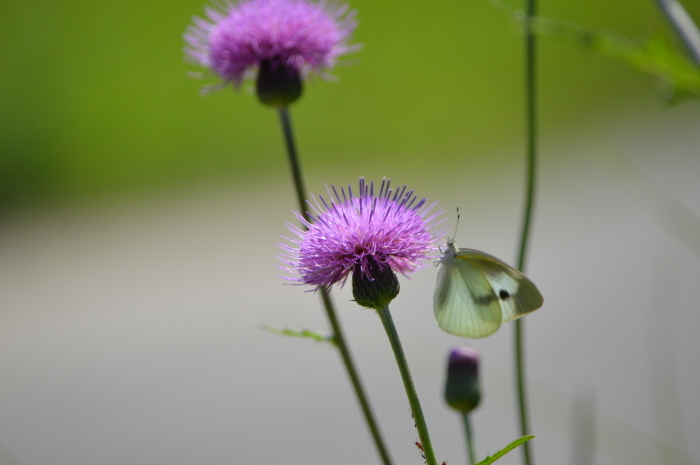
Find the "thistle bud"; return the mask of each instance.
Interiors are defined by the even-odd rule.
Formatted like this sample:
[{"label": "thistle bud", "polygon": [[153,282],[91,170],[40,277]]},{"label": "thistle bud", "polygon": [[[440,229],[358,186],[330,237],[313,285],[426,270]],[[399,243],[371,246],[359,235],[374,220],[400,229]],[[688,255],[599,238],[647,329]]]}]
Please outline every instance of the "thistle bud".
[{"label": "thistle bud", "polygon": [[378,310],[388,305],[399,293],[399,284],[396,275],[390,267],[386,265],[382,268],[372,259],[368,259],[368,269],[362,270],[361,264],[356,264],[353,272],[352,281],[352,289],[355,300],[360,306],[371,308]]},{"label": "thistle bud", "polygon": [[450,353],[448,362],[447,373],[447,378],[445,386],[445,401],[454,409],[463,412],[469,412],[475,409],[479,404],[481,396],[480,390],[478,373],[479,369],[479,354],[475,349],[466,347],[454,347]]},{"label": "thistle bud", "polygon": [[285,107],[297,100],[302,94],[302,82],[299,72],[295,67],[286,65],[278,60],[264,60],[260,62],[256,88],[258,98],[262,104],[279,107]]}]

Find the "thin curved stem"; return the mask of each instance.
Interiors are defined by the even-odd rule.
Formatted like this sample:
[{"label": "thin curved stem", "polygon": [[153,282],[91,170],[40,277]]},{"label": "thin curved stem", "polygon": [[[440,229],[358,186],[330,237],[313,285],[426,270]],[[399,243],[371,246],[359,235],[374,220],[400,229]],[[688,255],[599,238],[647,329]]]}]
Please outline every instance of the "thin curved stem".
[{"label": "thin curved stem", "polygon": [[391,460],[375,419],[367,397],[351,356],[329,295],[326,289],[322,287],[321,292],[322,300],[334,335],[334,339],[340,352],[362,411],[378,452],[384,465],[391,465]]},{"label": "thin curved stem", "polygon": [[669,23],[673,28],[680,39],[696,65],[700,66],[700,31],[691,17],[679,1],[675,0],[655,0]]},{"label": "thin curved stem", "polygon": [[523,271],[525,264],[534,206],[534,201],[536,181],[537,130],[536,97],[536,71],[535,38],[531,29],[532,20],[535,14],[535,0],[527,0],[528,6],[526,11],[525,28],[525,82],[526,104],[526,145],[527,167],[526,190],[524,213],[518,255],[518,270]]},{"label": "thin curved stem", "polygon": [[470,413],[465,411],[466,412],[461,412],[463,418],[463,422],[465,430],[465,438],[467,445],[468,456],[470,464],[476,464],[476,454],[471,425]]},{"label": "thin curved stem", "polygon": [[[375,419],[367,397],[350,353],[332,301],[326,289],[322,288],[320,293],[324,309],[331,326],[335,342],[340,352],[344,364],[377,450],[384,465],[391,465],[392,463]],[[294,140],[289,112],[287,107],[281,107],[278,112],[281,124],[298,202],[301,213],[306,220],[310,220],[306,208],[306,194]]]},{"label": "thin curved stem", "polygon": [[[536,47],[535,39],[532,29],[532,20],[536,13],[536,0],[526,0],[525,17],[525,84],[526,106],[526,136],[527,172],[524,214],[521,230],[518,258],[518,270],[523,271],[525,266],[527,249],[533,215],[536,180],[537,124],[536,115]],[[515,321],[515,358],[517,391],[521,436],[529,435],[529,422],[524,369],[524,321],[520,319]],[[523,453],[524,465],[531,465],[530,445],[526,441],[521,449]]]},{"label": "thin curved stem", "polygon": [[387,305],[377,311],[388,337],[397,362],[412,413],[420,440],[425,459],[427,465],[437,465],[435,457],[424,416],[422,410],[402,347],[401,343],[388,307]]}]

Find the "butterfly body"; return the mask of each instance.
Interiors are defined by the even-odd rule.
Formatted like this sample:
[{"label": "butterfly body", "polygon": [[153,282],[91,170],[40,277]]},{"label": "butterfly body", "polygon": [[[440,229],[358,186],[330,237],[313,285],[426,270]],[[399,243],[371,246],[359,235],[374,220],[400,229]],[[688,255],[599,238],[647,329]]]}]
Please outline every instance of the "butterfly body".
[{"label": "butterfly body", "polygon": [[524,275],[496,257],[474,249],[456,248],[453,240],[448,240],[440,265],[434,297],[434,313],[440,327],[449,333],[465,337],[478,338],[488,336],[497,330],[502,322],[512,320],[541,307],[544,300],[536,286]]}]

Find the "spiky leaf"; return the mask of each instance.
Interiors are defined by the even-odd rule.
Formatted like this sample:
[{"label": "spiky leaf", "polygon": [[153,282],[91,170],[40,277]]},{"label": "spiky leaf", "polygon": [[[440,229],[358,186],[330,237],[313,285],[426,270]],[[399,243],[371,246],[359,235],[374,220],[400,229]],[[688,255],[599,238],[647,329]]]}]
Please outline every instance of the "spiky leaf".
[{"label": "spiky leaf", "polygon": [[515,448],[523,444],[528,441],[535,437],[532,435],[527,435],[529,436],[524,436],[514,441],[507,446],[503,449],[496,453],[488,457],[475,465],[489,465],[496,461]]}]

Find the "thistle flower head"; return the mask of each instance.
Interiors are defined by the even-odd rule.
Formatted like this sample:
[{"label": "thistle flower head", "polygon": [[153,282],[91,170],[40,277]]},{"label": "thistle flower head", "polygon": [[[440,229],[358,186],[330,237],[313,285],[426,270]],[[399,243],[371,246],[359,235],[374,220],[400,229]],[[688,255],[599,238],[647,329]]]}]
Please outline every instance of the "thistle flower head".
[{"label": "thistle flower head", "polygon": [[[355,15],[346,5],[338,3],[329,4],[324,0],[315,3],[305,0],[245,0],[237,3],[229,2],[219,9],[208,7],[206,11],[209,20],[195,17],[184,36],[187,45],[185,52],[188,59],[213,71],[227,83],[232,83],[238,88],[249,70],[269,68],[271,73],[297,80],[309,71],[322,72],[333,67],[338,56],[356,49],[347,43],[356,25]],[[299,80],[299,95],[301,89]]]},{"label": "thistle flower head", "polygon": [[405,186],[393,190],[390,180],[383,180],[377,194],[373,181],[368,184],[360,177],[358,195],[354,195],[352,187],[340,188],[340,194],[334,185],[328,191],[329,200],[319,196],[312,204],[308,222],[301,214],[295,213],[305,230],[288,223],[289,229],[298,236],[298,240],[288,239],[296,245],[279,244],[289,254],[282,258],[291,266],[290,270],[300,276],[290,280],[316,286],[316,290],[322,287],[329,287],[336,283],[343,284],[351,273],[364,280],[374,281],[380,274],[390,271],[407,275],[424,265],[442,232],[434,233],[435,228],[443,221],[436,219],[443,211],[433,211],[436,203],[428,204],[425,198],[420,200]]}]

